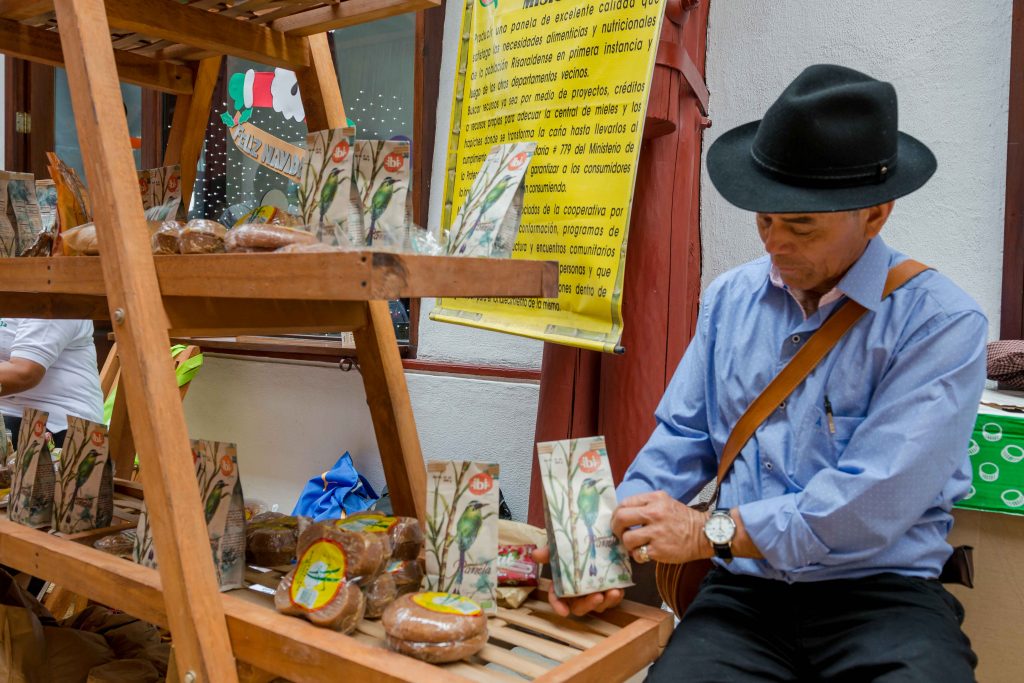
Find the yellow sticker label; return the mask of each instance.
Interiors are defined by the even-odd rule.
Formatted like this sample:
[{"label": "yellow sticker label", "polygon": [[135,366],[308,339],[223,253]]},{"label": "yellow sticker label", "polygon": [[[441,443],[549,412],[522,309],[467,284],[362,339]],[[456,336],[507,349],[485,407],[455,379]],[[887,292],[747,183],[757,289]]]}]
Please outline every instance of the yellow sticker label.
[{"label": "yellow sticker label", "polygon": [[325,539],[313,543],[299,559],[290,591],[290,597],[293,604],[301,608],[311,611],[320,609],[331,602],[337,595],[345,583],[346,556],[340,545],[331,540]]},{"label": "yellow sticker label", "polygon": [[437,592],[423,592],[413,596],[413,601],[422,607],[435,612],[467,616],[476,616],[482,613],[481,607],[475,602],[462,596],[449,593]]},{"label": "yellow sticker label", "polygon": [[357,532],[384,533],[388,532],[397,522],[397,518],[393,517],[373,514],[363,514],[352,516],[335,521],[336,527],[350,531]]}]

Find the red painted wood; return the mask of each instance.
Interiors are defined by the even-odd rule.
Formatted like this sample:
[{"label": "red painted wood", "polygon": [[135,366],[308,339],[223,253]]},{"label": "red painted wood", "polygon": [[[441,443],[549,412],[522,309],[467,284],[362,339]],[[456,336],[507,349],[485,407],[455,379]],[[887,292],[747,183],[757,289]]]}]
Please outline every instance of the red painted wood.
[{"label": "red painted wood", "polygon": [[1006,186],[1002,288],[1002,301],[1000,317],[1000,339],[1024,339],[1024,148],[1024,52],[1024,0],[1013,0],[1009,99]]},{"label": "red painted wood", "polygon": [[[650,93],[649,117],[672,117],[656,129],[662,136],[645,139],[641,152],[631,223],[624,286],[623,308],[625,353],[621,355],[598,354],[549,344],[545,347],[535,440],[540,441],[603,434],[607,438],[613,473],[618,481],[654,428],[653,412],[693,332],[700,286],[699,191],[702,120],[697,98],[680,72],[658,65]],[[684,0],[680,7],[695,9],[669,13],[660,38],[682,45],[702,74],[705,56],[708,4]],[[543,524],[543,508],[537,464],[534,459],[529,514],[530,523]]]}]

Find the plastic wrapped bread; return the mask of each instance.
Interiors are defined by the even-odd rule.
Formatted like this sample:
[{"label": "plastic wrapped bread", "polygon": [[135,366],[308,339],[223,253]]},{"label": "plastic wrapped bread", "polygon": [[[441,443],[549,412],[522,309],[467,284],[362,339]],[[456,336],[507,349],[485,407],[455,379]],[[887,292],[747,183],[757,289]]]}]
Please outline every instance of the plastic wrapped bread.
[{"label": "plastic wrapped bread", "polygon": [[283,577],[275,593],[274,599],[276,610],[285,614],[303,617],[316,625],[349,634],[363,618],[366,601],[358,585],[344,578],[344,556],[340,554],[341,566],[337,564],[339,556],[337,547],[327,541],[311,548],[310,557],[301,558],[297,567]]},{"label": "plastic wrapped bread", "polygon": [[298,516],[289,516],[275,512],[267,512],[256,516],[246,526],[246,563],[263,567],[277,567],[291,564],[295,557],[299,535],[313,522],[310,518]]},{"label": "plastic wrapped bread", "polygon": [[218,222],[204,219],[196,219],[188,222],[182,230],[180,237],[180,250],[182,254],[220,253],[225,251],[225,237],[228,229]]},{"label": "plastic wrapped bread", "polygon": [[452,662],[469,656],[483,648],[487,641],[487,620],[480,606],[470,599],[449,593],[431,592],[420,592],[399,597],[385,610],[382,621],[387,637],[388,647],[398,652],[432,663]]},{"label": "plastic wrapped bread", "polygon": [[387,534],[390,540],[391,548],[391,560],[414,560],[419,557],[424,545],[424,534],[422,528],[417,519],[410,517],[390,516],[377,512],[361,512],[349,516],[336,522],[339,527],[347,530],[359,532]]},{"label": "plastic wrapped bread", "polygon": [[300,558],[313,544],[323,541],[329,541],[341,548],[345,556],[345,577],[351,580],[366,584],[385,569],[390,553],[390,544],[387,536],[376,534],[352,532],[335,526],[335,522],[328,521],[313,524],[300,534],[297,545],[297,554]]},{"label": "plastic wrapped bread", "polygon": [[424,577],[424,569],[421,560],[394,560],[387,565],[386,573],[392,576],[395,583],[398,595],[419,591]]},{"label": "plastic wrapped bread", "polygon": [[374,619],[380,618],[385,610],[398,596],[398,591],[394,578],[391,574],[384,572],[378,576],[365,586],[364,593],[366,600],[365,618]]},{"label": "plastic wrapped bread", "polygon": [[159,226],[151,235],[151,245],[153,253],[159,255],[165,255],[181,253],[181,249],[180,242],[183,225],[176,221],[171,220],[162,222]]},{"label": "plastic wrapped bread", "polygon": [[225,240],[225,247],[228,252],[265,252],[274,251],[293,244],[312,244],[318,241],[315,236],[307,232],[279,225],[266,223],[262,224],[251,223],[241,225],[230,230]]}]

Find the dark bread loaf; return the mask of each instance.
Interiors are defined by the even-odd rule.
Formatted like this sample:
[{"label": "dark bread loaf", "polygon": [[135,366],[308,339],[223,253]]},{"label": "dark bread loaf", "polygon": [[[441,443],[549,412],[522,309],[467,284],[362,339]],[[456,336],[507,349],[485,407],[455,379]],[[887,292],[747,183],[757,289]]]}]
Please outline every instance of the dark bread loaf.
[{"label": "dark bread loaf", "polygon": [[256,516],[246,526],[246,560],[248,564],[264,567],[274,567],[288,565],[295,559],[298,537],[312,522],[308,517],[290,516],[274,512],[268,512]]},{"label": "dark bread loaf", "polygon": [[415,560],[421,553],[424,543],[424,535],[421,525],[415,518],[395,516],[388,516],[378,512],[361,512],[349,516],[336,522],[340,527],[352,531],[387,534],[390,540],[391,549],[390,558],[396,560]]},{"label": "dark bread loaf", "polygon": [[347,633],[351,632],[363,617],[365,606],[365,599],[362,592],[356,584],[342,579],[336,580],[326,594],[320,593],[322,597],[302,594],[305,589],[319,594],[318,587],[323,587],[322,575],[314,572],[303,573],[304,578],[302,586],[295,586],[295,576],[303,570],[301,566],[283,577],[275,593],[274,599],[276,609],[282,613],[295,616],[302,616],[315,625]]},{"label": "dark bread loaf", "polygon": [[389,637],[404,641],[420,643],[448,643],[476,638],[487,633],[487,622],[482,610],[474,601],[453,594],[432,592],[423,592],[400,596],[384,611],[382,623]]},{"label": "dark bread loaf", "polygon": [[489,639],[486,632],[465,640],[440,643],[408,641],[388,636],[386,642],[389,648],[395,651],[429,663],[444,663],[456,661],[469,657],[483,649]]},{"label": "dark bread loaf", "polygon": [[345,575],[347,579],[368,583],[385,568],[389,555],[390,545],[386,536],[358,533],[338,528],[335,520],[312,524],[300,534],[297,545],[297,556],[301,557],[312,544],[324,540],[330,540],[342,548],[346,557]]},{"label": "dark bread loaf", "polygon": [[380,618],[384,611],[398,596],[398,590],[393,576],[386,572],[378,576],[365,586],[366,607],[365,618],[374,619]]},{"label": "dark bread loaf", "polygon": [[274,251],[292,244],[312,244],[318,241],[316,237],[310,233],[274,224],[244,224],[229,231],[225,241],[226,251],[233,252]]}]

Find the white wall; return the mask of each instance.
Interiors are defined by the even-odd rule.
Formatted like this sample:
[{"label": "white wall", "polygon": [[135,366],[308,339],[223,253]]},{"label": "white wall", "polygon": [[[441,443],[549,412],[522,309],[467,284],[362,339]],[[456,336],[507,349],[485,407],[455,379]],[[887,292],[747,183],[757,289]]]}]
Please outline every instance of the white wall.
[{"label": "white wall", "polygon": [[[992,338],[997,338],[1000,301],[1007,120],[1011,0],[989,0],[965,3],[960,0],[904,0],[816,1],[712,0],[709,24],[707,70],[713,125],[706,133],[705,150],[721,132],[759,117],[803,67],[818,62],[840,63],[893,83],[899,95],[900,128],[928,144],[938,158],[938,172],[921,190],[900,201],[882,235],[891,246],[945,272],[972,295],[989,315]],[[753,214],[731,207],[718,194],[704,175],[702,185],[703,278],[705,285],[722,272],[763,253],[754,228]]]}]

